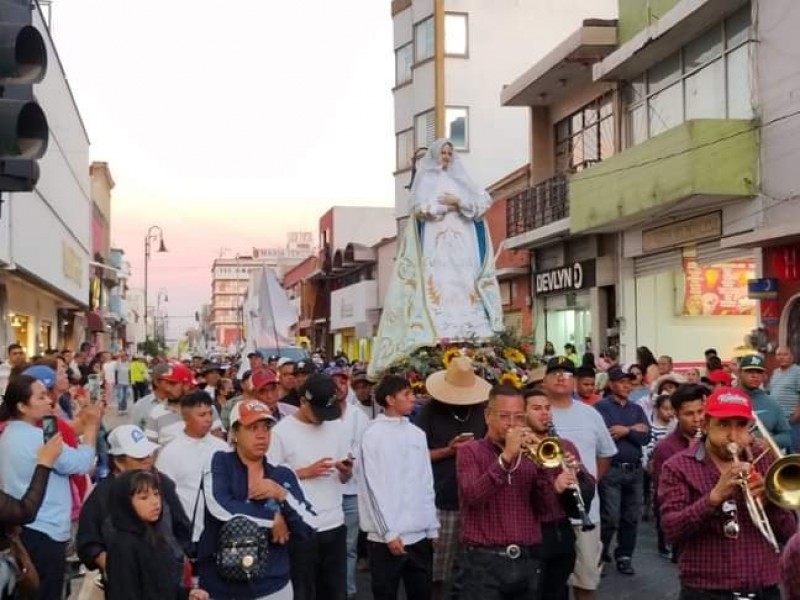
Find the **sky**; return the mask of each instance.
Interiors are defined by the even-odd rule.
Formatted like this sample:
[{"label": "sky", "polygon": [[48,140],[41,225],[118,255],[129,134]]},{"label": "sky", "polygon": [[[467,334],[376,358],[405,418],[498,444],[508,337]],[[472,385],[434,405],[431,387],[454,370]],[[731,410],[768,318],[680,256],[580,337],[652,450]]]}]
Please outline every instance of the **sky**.
[{"label": "sky", "polygon": [[210,300],[211,261],[221,255],[248,254],[252,248],[284,244],[286,231],[317,230],[318,217],[332,205],[393,205],[394,132],[391,88],[394,81],[392,26],[389,0],[240,0],[228,2],[201,0],[53,0],[51,31],[91,142],[90,159],[107,162],[116,184],[112,194],[112,246],[124,248],[132,269],[131,287],[143,287],[144,238],[150,225],[162,226],[168,254],[154,254],[149,264],[150,305],[161,287],[169,295],[170,337],[181,335],[194,321],[185,319]]}]

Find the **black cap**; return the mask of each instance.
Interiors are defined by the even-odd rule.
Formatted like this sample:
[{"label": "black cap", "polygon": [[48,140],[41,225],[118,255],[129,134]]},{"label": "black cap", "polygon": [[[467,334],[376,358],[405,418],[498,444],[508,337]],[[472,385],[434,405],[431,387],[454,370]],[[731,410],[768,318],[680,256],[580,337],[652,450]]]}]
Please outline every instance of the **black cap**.
[{"label": "black cap", "polygon": [[248,359],[255,357],[260,357],[263,361],[263,355],[261,352],[257,351],[253,351],[247,354]]},{"label": "black cap", "polygon": [[351,381],[354,383],[360,381],[365,381],[371,383],[373,383],[368,376],[366,369],[354,369],[351,374]]},{"label": "black cap", "polygon": [[564,356],[555,356],[548,361],[546,369],[546,375],[556,371],[565,371],[574,374],[575,372],[575,366],[571,359]]},{"label": "black cap", "polygon": [[596,372],[594,368],[586,366],[582,366],[576,369],[575,374],[576,378],[589,378],[587,377],[595,378]]},{"label": "black cap", "polygon": [[277,362],[280,360],[280,356],[278,355],[270,355],[267,360],[267,362]]},{"label": "black cap", "polygon": [[203,364],[199,370],[200,374],[204,374],[212,371],[216,371],[222,374],[224,370],[221,365],[209,362]]},{"label": "black cap", "polygon": [[316,372],[316,368],[312,361],[300,361],[296,364],[296,368],[295,370],[296,374],[306,375],[310,375]]},{"label": "black cap", "polygon": [[613,382],[617,382],[622,380],[627,379],[632,381],[635,377],[618,366],[612,366],[607,372],[609,381]]},{"label": "black cap", "polygon": [[335,420],[341,417],[341,410],[337,396],[336,386],[333,380],[330,376],[319,373],[315,373],[310,375],[301,389],[300,394],[302,399],[308,402],[315,415],[322,421],[330,421]]}]

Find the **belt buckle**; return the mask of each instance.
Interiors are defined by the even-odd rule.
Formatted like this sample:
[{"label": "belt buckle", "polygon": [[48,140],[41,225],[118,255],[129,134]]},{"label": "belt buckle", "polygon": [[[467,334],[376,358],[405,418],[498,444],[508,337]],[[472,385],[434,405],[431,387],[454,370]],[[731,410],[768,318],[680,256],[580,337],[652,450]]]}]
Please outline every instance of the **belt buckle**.
[{"label": "belt buckle", "polygon": [[515,544],[511,544],[506,547],[505,552],[506,555],[509,559],[514,560],[518,559],[522,555],[521,547]]}]

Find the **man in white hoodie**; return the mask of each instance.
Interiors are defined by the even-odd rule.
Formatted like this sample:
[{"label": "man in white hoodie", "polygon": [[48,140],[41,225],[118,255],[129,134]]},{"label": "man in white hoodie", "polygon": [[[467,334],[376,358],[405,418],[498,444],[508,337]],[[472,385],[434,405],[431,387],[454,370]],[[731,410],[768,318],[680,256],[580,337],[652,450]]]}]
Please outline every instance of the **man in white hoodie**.
[{"label": "man in white hoodie", "polygon": [[407,597],[422,600],[431,598],[433,559],[432,540],[438,537],[439,524],[437,518],[432,470],[425,433],[407,419],[414,407],[415,398],[407,381],[400,376],[388,375],[381,380],[375,391],[375,401],[386,411],[370,422],[363,436],[360,455],[362,475],[359,479],[359,512],[361,529],[367,532],[368,547],[373,596],[375,600],[394,600],[397,596],[400,579],[404,584]]}]

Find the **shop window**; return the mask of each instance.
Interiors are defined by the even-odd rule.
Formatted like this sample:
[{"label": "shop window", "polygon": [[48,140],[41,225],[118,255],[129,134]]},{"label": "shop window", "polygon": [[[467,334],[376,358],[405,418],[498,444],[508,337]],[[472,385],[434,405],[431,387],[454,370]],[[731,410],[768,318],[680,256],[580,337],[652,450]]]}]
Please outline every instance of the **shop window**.
[{"label": "shop window", "polygon": [[12,314],[10,317],[10,324],[12,331],[14,342],[20,345],[28,351],[29,347],[28,343],[29,339],[30,322],[30,318],[24,315]]}]

